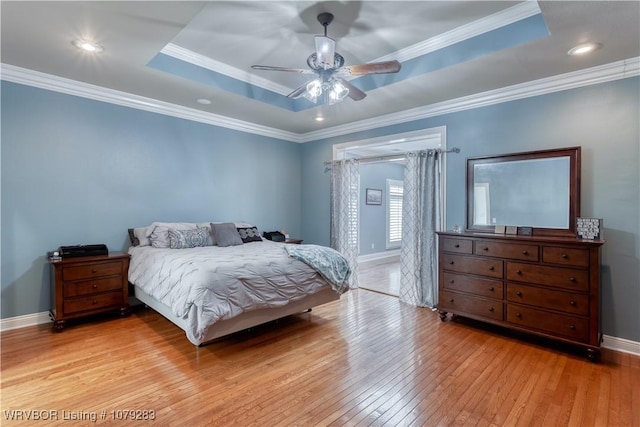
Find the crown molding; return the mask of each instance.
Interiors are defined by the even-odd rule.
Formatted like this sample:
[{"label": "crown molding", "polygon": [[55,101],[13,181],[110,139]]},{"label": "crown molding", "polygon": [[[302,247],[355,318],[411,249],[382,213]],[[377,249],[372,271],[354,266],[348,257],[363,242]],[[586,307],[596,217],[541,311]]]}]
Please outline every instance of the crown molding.
[{"label": "crown molding", "polygon": [[249,133],[297,142],[299,138],[298,134],[220,115],[206,112],[124,92],[39,72],[2,63],[0,67],[0,79],[25,85],[118,105],[147,111],[180,118]]},{"label": "crown molding", "polygon": [[463,41],[500,28],[541,13],[541,11],[536,1],[527,1],[512,7],[453,29],[431,38],[408,47],[378,58],[371,62],[385,61],[394,59],[403,62],[416,58]]},{"label": "crown molding", "polygon": [[3,80],[86,98],[199,122],[244,132],[301,143],[345,135],[461,111],[536,96],[632,77],[640,76],[640,56],[600,66],[494,90],[438,103],[419,107],[400,112],[302,134],[290,132],[180,106],[153,99],[130,94],[26,69],[7,64],[0,64],[0,78]]},{"label": "crown molding", "polygon": [[307,142],[350,134],[404,123],[481,107],[582,87],[636,76],[640,76],[640,57],[637,57],[587,69],[515,85],[429,105],[418,107],[400,112],[376,117],[316,131],[309,132],[302,135],[299,142]]}]

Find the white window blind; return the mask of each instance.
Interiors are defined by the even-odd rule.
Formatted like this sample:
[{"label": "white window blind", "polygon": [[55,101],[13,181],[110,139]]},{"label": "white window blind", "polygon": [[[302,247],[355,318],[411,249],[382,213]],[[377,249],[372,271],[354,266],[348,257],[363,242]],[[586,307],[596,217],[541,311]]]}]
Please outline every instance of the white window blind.
[{"label": "white window blind", "polygon": [[402,236],[402,215],[403,193],[403,181],[387,179],[387,240],[386,245],[387,249],[396,248],[400,247]]}]

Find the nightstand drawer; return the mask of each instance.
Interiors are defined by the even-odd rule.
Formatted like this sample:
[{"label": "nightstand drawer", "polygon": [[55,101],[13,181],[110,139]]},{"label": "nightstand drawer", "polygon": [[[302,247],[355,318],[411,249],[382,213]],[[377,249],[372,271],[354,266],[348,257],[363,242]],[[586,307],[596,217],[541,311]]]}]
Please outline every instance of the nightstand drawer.
[{"label": "nightstand drawer", "polygon": [[108,278],[77,282],[65,282],[64,285],[63,295],[65,298],[100,293],[113,290],[120,290],[123,285],[121,276],[114,276]]},{"label": "nightstand drawer", "polygon": [[74,266],[64,267],[62,273],[62,279],[65,281],[88,279],[95,277],[103,277],[113,275],[118,275],[122,273],[122,263],[119,261],[115,262],[94,263]]},{"label": "nightstand drawer", "polygon": [[65,314],[71,314],[79,312],[99,309],[111,306],[120,306],[124,303],[122,291],[117,292],[112,292],[85,297],[69,299],[64,299],[64,310]]}]

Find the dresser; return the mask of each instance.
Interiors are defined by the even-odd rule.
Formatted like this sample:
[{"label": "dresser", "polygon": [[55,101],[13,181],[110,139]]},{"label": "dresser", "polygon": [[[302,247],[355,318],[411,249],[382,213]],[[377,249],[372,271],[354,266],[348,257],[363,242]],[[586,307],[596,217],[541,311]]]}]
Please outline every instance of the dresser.
[{"label": "dresser", "polygon": [[61,332],[64,328],[67,320],[105,312],[118,310],[123,317],[129,314],[128,293],[128,276],[129,254],[116,252],[101,256],[81,257],[50,261],[50,270],[52,306],[51,315],[55,330]]},{"label": "dresser", "polygon": [[601,336],[600,327],[600,248],[604,242],[599,240],[583,240],[570,237],[550,237],[495,235],[486,233],[457,233],[439,232],[438,236],[439,246],[439,279],[438,308],[441,319],[445,320],[448,313],[478,320],[580,346],[586,349],[588,359],[599,360]]}]

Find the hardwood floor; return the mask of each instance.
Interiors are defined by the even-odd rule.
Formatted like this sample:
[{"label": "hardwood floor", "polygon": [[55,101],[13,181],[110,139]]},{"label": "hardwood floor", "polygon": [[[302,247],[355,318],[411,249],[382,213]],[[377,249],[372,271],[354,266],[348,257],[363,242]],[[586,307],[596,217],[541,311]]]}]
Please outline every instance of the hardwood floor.
[{"label": "hardwood floor", "polygon": [[358,264],[358,275],[360,286],[365,289],[393,296],[399,296],[400,274],[400,265],[399,256],[388,260],[370,261]]},{"label": "hardwood floor", "polygon": [[[469,322],[442,322],[435,312],[403,305],[394,297],[358,289],[345,294],[341,300],[304,313],[228,337],[201,348],[190,345],[183,332],[152,310],[141,308],[127,318],[100,317],[90,322],[71,324],[61,333],[53,333],[49,324],[5,332],[1,336],[1,426],[27,425],[298,426],[414,425],[575,426],[640,426],[640,357],[604,350],[602,363],[595,364],[564,349],[554,349],[537,342],[514,338]],[[58,417],[41,422],[26,419],[27,411],[55,411],[38,413],[40,417]],[[152,416],[154,420],[132,421],[131,416]],[[21,415],[23,420],[9,419]]]}]

